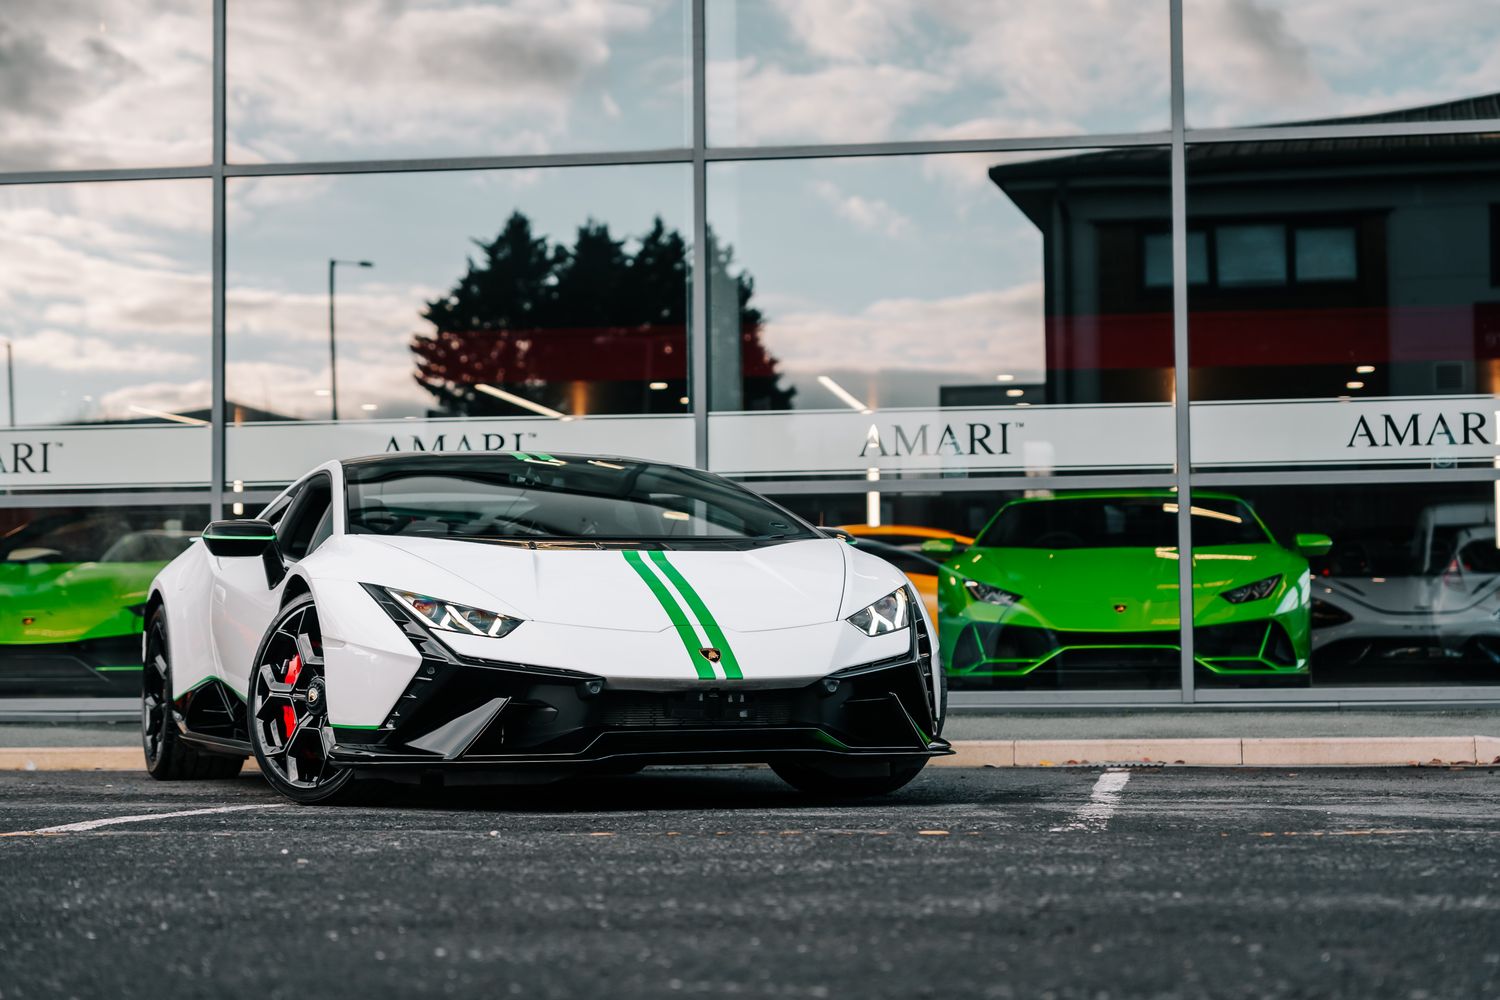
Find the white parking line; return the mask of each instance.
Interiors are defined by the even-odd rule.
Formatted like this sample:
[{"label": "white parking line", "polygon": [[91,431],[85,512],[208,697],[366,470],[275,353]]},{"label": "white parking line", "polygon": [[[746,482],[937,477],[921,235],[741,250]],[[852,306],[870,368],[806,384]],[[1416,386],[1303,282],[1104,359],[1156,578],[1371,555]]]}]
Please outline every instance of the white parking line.
[{"label": "white parking line", "polygon": [[1090,801],[1079,809],[1070,823],[1062,826],[1052,827],[1049,832],[1066,832],[1075,831],[1102,832],[1118,806],[1122,792],[1130,777],[1130,771],[1123,769],[1110,769],[1102,773],[1092,789]]},{"label": "white parking line", "polygon": [[217,814],[241,811],[281,808],[285,803],[228,806],[180,811],[105,818],[24,831],[17,831],[0,834],[0,837],[11,837],[85,832],[108,826],[143,822],[159,819]]}]

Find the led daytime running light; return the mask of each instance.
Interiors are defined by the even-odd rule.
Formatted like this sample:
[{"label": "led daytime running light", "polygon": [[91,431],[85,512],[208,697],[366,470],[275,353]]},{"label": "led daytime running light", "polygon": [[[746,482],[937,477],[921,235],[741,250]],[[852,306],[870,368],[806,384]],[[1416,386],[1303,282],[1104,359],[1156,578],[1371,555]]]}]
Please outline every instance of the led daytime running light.
[{"label": "led daytime running light", "polygon": [[521,620],[496,613],[454,603],[415,593],[386,588],[386,592],[434,629],[464,634],[499,638],[508,634],[521,624]]}]

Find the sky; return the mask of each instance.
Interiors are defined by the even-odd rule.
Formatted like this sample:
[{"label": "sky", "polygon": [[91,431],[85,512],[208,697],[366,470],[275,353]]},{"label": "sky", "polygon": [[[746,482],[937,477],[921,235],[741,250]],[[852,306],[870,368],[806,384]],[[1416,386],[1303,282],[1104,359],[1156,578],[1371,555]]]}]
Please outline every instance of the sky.
[{"label": "sky", "polygon": [[[337,3],[230,0],[229,155],[238,162],[679,147],[688,137],[687,0],[341,0]],[[984,175],[997,156],[945,156],[711,165],[709,219],[755,280],[768,343],[805,407],[838,407],[815,376],[830,373],[865,386],[876,405],[935,405],[937,388],[1041,367],[1041,238]],[[1123,132],[1166,128],[1166,0],[708,0],[709,140],[734,145]],[[237,179],[229,182],[228,311],[231,397],[308,417],[324,415],[327,257],[371,258],[375,269],[340,272],[341,405],[356,416],[407,416],[425,406],[405,349],[422,304],[460,276],[473,239],[488,238],[518,208],[555,240],[593,217],[623,235],[640,234],[656,214],[685,231],[691,227],[688,167],[668,165],[385,176]],[[15,343],[18,419],[23,425],[120,418],[208,404],[209,182],[182,180],[0,188],[0,336]],[[1397,4],[1372,0],[1186,0],[1185,53],[1190,123],[1217,126],[1361,113],[1500,90],[1500,5],[1474,0]],[[0,170],[200,164],[209,158],[210,5],[184,0],[25,0],[0,12]]]}]

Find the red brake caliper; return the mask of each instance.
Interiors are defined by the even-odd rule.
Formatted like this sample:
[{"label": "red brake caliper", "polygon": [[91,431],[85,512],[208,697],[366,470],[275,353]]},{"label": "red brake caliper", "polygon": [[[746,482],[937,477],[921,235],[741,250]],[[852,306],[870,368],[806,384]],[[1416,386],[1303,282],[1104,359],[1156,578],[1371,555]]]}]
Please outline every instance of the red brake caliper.
[{"label": "red brake caliper", "polygon": [[[299,676],[302,665],[300,654],[295,654],[288,665],[284,681],[287,685],[294,685]],[[295,708],[291,705],[286,705],[283,710],[284,738],[289,739],[296,726],[296,715]]]}]

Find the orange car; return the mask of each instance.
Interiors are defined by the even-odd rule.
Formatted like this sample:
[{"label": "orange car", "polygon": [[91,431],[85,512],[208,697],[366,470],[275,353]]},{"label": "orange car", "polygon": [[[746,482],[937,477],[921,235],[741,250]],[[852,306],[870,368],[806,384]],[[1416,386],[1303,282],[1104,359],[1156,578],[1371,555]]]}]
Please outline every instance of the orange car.
[{"label": "orange car", "polygon": [[862,523],[839,526],[854,537],[858,546],[889,561],[908,577],[926,606],[935,629],[938,616],[937,601],[937,574],[940,563],[954,552],[972,544],[974,538],[935,528],[906,525],[887,525],[873,527]]}]

